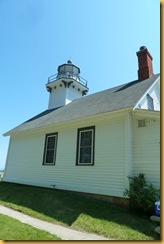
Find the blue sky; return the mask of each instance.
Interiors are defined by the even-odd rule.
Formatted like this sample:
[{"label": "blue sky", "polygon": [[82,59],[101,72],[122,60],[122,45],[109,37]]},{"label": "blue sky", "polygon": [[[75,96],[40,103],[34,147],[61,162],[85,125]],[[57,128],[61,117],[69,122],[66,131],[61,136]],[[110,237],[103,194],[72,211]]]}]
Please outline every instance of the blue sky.
[{"label": "blue sky", "polygon": [[49,76],[57,73],[57,67],[71,59],[81,70],[81,76],[85,78],[88,82],[89,91],[88,95],[109,88],[137,79],[137,74],[138,66],[136,53],[140,46],[146,46],[153,57],[153,61],[154,73],[160,73],[160,2],[156,0],[151,1],[147,0],[139,0],[135,1],[127,0],[25,0],[0,0],[0,28],[1,32],[0,45],[0,64],[1,84],[0,107],[1,120],[0,127],[0,169],[4,169],[9,139],[9,137],[3,137],[2,134],[13,128],[23,122],[48,108],[49,93],[45,90],[45,85]]}]

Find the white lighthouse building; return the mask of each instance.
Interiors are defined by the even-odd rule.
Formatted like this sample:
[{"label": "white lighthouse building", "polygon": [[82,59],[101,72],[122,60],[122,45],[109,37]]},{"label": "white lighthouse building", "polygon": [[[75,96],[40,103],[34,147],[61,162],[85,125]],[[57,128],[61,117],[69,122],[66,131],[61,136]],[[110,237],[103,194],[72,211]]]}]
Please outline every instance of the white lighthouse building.
[{"label": "white lighthouse building", "polygon": [[87,94],[88,91],[87,82],[85,79],[80,76],[80,68],[73,64],[71,60],[68,60],[68,62],[59,66],[58,67],[58,73],[49,77],[46,86],[47,91],[50,92],[48,109],[52,109],[60,107],[65,105],[76,99],[81,97]]}]

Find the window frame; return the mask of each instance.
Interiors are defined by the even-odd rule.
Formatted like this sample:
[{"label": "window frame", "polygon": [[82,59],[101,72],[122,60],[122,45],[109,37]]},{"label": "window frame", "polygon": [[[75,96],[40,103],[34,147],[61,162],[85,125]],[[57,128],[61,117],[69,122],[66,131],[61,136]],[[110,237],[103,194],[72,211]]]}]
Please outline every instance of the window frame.
[{"label": "window frame", "polygon": [[[152,97],[148,94],[147,95],[147,106],[148,110],[154,110],[154,101]],[[150,105],[151,102],[151,107]]]},{"label": "window frame", "polygon": [[[54,133],[50,133],[45,135],[45,139],[44,150],[43,161],[42,165],[50,165],[48,166],[52,165],[55,165],[56,161],[57,144],[58,137],[58,133],[56,132]],[[53,163],[46,163],[47,155],[47,150],[48,152],[47,146],[48,142],[48,138],[49,138],[51,137],[55,137],[55,142],[54,147],[53,151],[54,149],[53,159]]]},{"label": "window frame", "polygon": [[[91,126],[89,127],[85,127],[77,129],[77,141],[76,156],[76,166],[92,166],[94,165],[95,151],[95,126]],[[89,163],[80,163],[80,149],[82,148],[80,140],[81,140],[81,134],[85,132],[89,132],[87,131],[92,131],[92,135],[91,150],[91,162]]]}]

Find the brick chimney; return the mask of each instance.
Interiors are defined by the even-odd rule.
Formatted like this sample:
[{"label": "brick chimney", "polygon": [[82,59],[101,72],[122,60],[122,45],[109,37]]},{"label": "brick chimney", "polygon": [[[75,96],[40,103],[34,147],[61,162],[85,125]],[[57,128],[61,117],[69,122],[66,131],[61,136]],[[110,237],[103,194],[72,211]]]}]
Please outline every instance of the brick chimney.
[{"label": "brick chimney", "polygon": [[139,51],[136,53],[138,57],[138,68],[139,66],[138,75],[138,79],[141,80],[141,81],[146,79],[152,76],[153,74],[154,76],[152,62],[153,59],[147,48],[145,46],[141,46]]}]

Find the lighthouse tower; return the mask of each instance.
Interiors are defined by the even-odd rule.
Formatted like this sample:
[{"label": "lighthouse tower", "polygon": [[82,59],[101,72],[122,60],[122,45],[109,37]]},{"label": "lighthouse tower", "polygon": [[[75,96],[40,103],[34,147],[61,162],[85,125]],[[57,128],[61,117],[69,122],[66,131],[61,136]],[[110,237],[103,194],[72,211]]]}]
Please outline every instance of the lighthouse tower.
[{"label": "lighthouse tower", "polygon": [[79,98],[87,94],[88,91],[87,82],[85,79],[80,76],[80,68],[73,64],[71,60],[68,60],[66,64],[63,64],[57,67],[59,68],[57,69],[58,73],[48,78],[48,83],[46,84],[46,88],[49,93],[50,91],[48,109],[51,109],[60,107],[66,105],[71,102],[75,99]]}]

